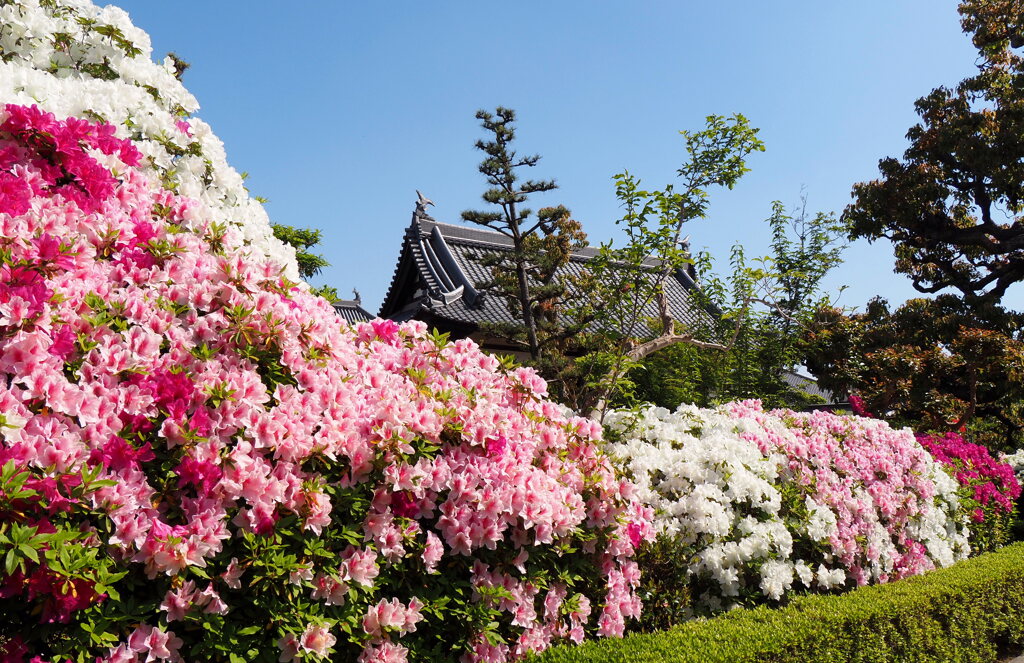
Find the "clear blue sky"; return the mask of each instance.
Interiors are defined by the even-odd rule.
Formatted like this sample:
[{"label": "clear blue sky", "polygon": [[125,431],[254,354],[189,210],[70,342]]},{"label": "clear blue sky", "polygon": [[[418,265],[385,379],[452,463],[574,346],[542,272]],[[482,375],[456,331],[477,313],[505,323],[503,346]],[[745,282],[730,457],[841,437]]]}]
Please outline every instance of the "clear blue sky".
[{"label": "clear blue sky", "polygon": [[[517,110],[519,151],[543,155],[534,177],[555,177],[561,189],[537,198],[532,207],[565,204],[596,243],[613,236],[618,209],[611,176],[627,168],[653,187],[670,182],[684,154],[678,130],[700,128],[706,115],[742,112],[759,128],[768,150],[750,159],[751,172],[733,190],[714,195],[709,218],[688,227],[695,247],[707,247],[724,260],[733,241],[743,242],[750,256],[767,254],[767,218],[773,199],[793,206],[804,187],[812,210],[842,211],[853,183],[875,177],[879,158],[903,153],[907,129],[916,121],[912,103],[936,86],[953,84],[974,71],[975,51],[960,30],[955,2],[928,0],[863,0],[859,2],[612,2],[603,0],[482,2],[239,2],[120,0],[136,24],[151,34],[156,58],[173,50],[193,65],[183,80],[202,105],[199,113],[224,141],[233,167],[250,173],[249,190],[270,200],[267,212],[279,223],[323,230],[322,251],[333,264],[312,282],[334,284],[345,297],[358,287],[368,310],[375,312],[387,290],[418,188],[436,202],[435,218],[457,224],[461,210],[479,206],[484,183],[476,168],[480,158],[472,144],[482,134],[473,112],[501,104]],[[860,307],[877,293],[897,303],[916,294],[905,277],[893,274],[891,245],[862,243],[852,246],[829,288],[848,285],[840,303]],[[1024,298],[1017,292],[1008,305],[1024,309]]]}]

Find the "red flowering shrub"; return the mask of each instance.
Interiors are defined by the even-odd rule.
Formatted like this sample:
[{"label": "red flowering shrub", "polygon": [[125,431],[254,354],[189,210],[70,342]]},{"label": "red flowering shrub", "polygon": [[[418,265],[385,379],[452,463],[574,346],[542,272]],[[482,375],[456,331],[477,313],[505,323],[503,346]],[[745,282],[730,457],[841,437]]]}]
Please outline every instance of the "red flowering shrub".
[{"label": "red flowering shrub", "polygon": [[280,264],[249,250],[234,227],[219,223],[205,204],[177,195],[134,166],[139,155],[104,124],[59,119],[33,108],[10,106],[0,112],[0,461],[0,660],[152,661],[425,660],[505,660],[543,649],[554,641],[622,633],[625,620],[639,613],[634,547],[651,535],[650,517],[598,448],[599,426],[584,419],[568,419],[545,397],[545,384],[531,370],[507,368],[466,340],[454,343],[427,334],[423,325],[376,321],[353,329],[343,325],[326,302],[283,278]]},{"label": "red flowering shrub", "polygon": [[990,551],[1007,543],[1014,520],[1015,502],[1021,494],[1021,486],[1016,477],[1012,466],[993,457],[987,447],[965,441],[958,433],[949,432],[944,435],[917,435],[918,440],[957,480],[961,486],[962,507],[970,513],[971,527],[970,546],[973,554]]}]

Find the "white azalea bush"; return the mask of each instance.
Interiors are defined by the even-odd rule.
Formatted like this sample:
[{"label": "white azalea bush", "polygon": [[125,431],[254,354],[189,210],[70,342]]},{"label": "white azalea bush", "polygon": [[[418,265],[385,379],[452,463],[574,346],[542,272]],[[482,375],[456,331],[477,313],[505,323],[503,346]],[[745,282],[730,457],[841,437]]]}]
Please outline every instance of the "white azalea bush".
[{"label": "white azalea bush", "polygon": [[777,602],[793,591],[826,591],[888,581],[952,563],[969,555],[966,520],[958,504],[957,484],[907,430],[893,430],[883,421],[820,412],[809,414],[783,410],[764,412],[756,400],[707,409],[684,405],[674,412],[659,407],[612,413],[605,423],[617,441],[608,447],[637,485],[640,498],[655,508],[655,526],[660,538],[648,558],[655,568],[648,574],[652,617],[683,616],[755,603]]},{"label": "white azalea bush", "polygon": [[5,103],[39,107],[61,119],[77,117],[114,125],[117,137],[130,139],[143,156],[142,168],[157,176],[167,188],[180,195],[203,202],[223,221],[235,226],[254,254],[267,256],[283,266],[285,278],[299,280],[294,249],[274,238],[268,217],[259,202],[249,196],[238,173],[228,165],[222,142],[213,134],[209,125],[194,115],[200,105],[175,76],[175,62],[169,57],[159,64],[152,61],[150,36],[132,24],[127,13],[115,6],[98,7],[86,0],[0,0],[0,100]]}]

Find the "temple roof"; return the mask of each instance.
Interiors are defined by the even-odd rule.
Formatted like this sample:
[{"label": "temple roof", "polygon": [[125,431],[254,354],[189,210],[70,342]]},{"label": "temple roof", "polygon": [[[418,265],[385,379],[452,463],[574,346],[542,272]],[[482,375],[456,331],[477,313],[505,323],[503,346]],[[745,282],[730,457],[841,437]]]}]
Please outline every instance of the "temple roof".
[{"label": "temple roof", "polygon": [[822,388],[818,383],[817,379],[812,376],[802,374],[792,370],[783,370],[781,376],[783,380],[791,387],[810,395],[819,397],[828,403],[836,403],[839,401],[833,393]]},{"label": "temple roof", "polygon": [[[442,223],[417,210],[405,233],[399,259],[388,291],[379,313],[380,317],[401,321],[419,319],[438,326],[449,323],[468,332],[483,323],[516,323],[504,298],[479,292],[476,285],[492,280],[491,268],[481,264],[480,257],[488,253],[511,251],[512,239],[498,232],[481,227],[460,226]],[[697,287],[690,275],[679,269],[664,285],[674,319],[685,325],[691,325],[701,318],[706,319],[707,313],[696,305],[690,293]],[[566,276],[583,274],[587,263],[599,253],[595,247],[584,247],[575,251],[566,265],[561,268]],[[643,312],[643,317],[658,318],[658,310],[652,301]],[[653,278],[658,263],[650,260]],[[645,328],[642,332],[654,336],[654,331]]]},{"label": "temple roof", "polygon": [[350,324],[369,321],[376,317],[361,307],[361,300],[352,300],[338,299],[333,302],[333,307],[340,316]]}]

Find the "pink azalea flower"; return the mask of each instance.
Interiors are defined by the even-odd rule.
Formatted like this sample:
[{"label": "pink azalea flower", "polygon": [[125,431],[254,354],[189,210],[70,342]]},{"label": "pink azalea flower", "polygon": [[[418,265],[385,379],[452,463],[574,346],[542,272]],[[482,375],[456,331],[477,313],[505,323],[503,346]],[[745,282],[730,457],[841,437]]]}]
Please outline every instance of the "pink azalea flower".
[{"label": "pink azalea flower", "polygon": [[350,545],[342,554],[343,559],[340,570],[340,574],[343,579],[351,581],[368,588],[373,586],[373,582],[380,573],[377,563],[377,553],[371,549],[359,549]]},{"label": "pink azalea flower", "polygon": [[438,564],[443,556],[444,550],[444,546],[440,539],[431,531],[426,532],[426,541],[422,557],[428,573],[435,573]]},{"label": "pink azalea flower", "polygon": [[240,589],[241,587],[240,579],[244,571],[238,562],[238,558],[232,558],[226,570],[221,576],[224,580],[226,585],[233,589]]},{"label": "pink azalea flower", "polygon": [[336,641],[336,637],[332,635],[327,627],[310,625],[301,636],[299,643],[300,650],[310,652],[322,657],[327,656]]},{"label": "pink azalea flower", "polygon": [[371,636],[382,637],[387,630],[394,630],[401,634],[405,634],[416,630],[416,625],[422,618],[420,611],[423,605],[417,598],[412,598],[408,607],[403,606],[396,598],[390,601],[382,600],[377,604],[369,609],[362,622],[363,630]]},{"label": "pink azalea flower", "polygon": [[277,640],[277,645],[281,652],[279,659],[279,663],[286,663],[295,659],[299,652],[300,645],[299,640],[294,634],[288,634]]},{"label": "pink azalea flower", "polygon": [[49,352],[63,361],[74,352],[77,337],[74,331],[68,325],[63,325],[51,335],[53,342],[49,349]]},{"label": "pink azalea flower", "polygon": [[171,632],[144,624],[137,627],[127,641],[128,650],[134,653],[146,655],[145,662],[149,663],[153,661],[176,661],[180,659],[176,651],[182,646],[182,641]]},{"label": "pink azalea flower", "polygon": [[407,663],[408,659],[408,649],[386,640],[375,644],[368,644],[358,658],[356,663]]}]

